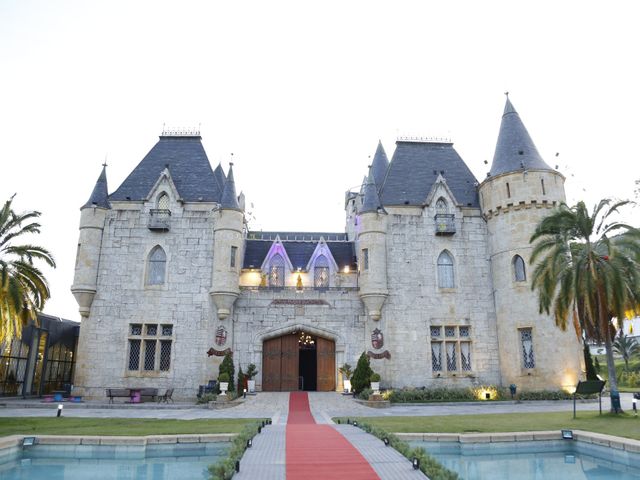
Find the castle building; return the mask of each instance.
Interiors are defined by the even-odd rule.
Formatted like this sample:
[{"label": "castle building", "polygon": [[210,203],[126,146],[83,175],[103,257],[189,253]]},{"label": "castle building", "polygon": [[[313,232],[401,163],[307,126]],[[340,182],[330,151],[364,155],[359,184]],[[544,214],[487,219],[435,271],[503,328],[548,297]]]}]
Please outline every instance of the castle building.
[{"label": "castle building", "polygon": [[354,366],[362,352],[367,353],[383,387],[457,387],[516,384],[522,390],[557,389],[574,386],[581,375],[581,343],[574,331],[560,331],[550,316],[538,313],[537,293],[531,290],[530,237],[537,223],[564,199],[564,177],[542,159],[515,109],[507,98],[490,174],[479,184],[450,142],[399,138],[391,162],[380,143],[360,189],[345,195],[346,226],[344,232],[262,232],[247,230],[243,194],[237,195],[232,163],[226,174],[220,165],[212,169],[197,132],[165,133],[114,193],[109,193],[104,168],[87,203],[82,208],[73,292],[82,316],[74,384],[85,396],[103,396],[105,387],[142,387],[175,388],[175,397],[194,398],[199,385],[215,378],[223,355],[231,351],[236,368],[256,364],[258,391],[342,390],[342,379],[337,369],[346,362]]}]

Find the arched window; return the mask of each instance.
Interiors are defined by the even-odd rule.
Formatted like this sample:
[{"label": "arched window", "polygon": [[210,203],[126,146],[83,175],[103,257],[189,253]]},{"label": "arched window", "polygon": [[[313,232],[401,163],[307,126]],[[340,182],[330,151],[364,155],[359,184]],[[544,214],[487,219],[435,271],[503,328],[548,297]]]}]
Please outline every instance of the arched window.
[{"label": "arched window", "polygon": [[441,197],[437,200],[436,205],[436,214],[444,214],[448,213],[448,209],[446,200]]},{"label": "arched window", "polygon": [[270,259],[269,272],[269,287],[284,287],[284,267],[285,263],[283,258],[280,254],[276,254]]},{"label": "arched window", "polygon": [[165,283],[166,267],[166,255],[162,247],[156,246],[151,251],[148,258],[147,280],[146,285],[161,285]]},{"label": "arched window", "polygon": [[162,193],[158,198],[157,204],[157,208],[160,210],[169,210],[169,197],[166,193]]},{"label": "arched window", "polygon": [[439,256],[437,262],[438,284],[439,288],[454,288],[455,284],[454,277],[454,265],[452,256],[446,251],[443,251]]},{"label": "arched window", "polygon": [[520,282],[526,282],[526,276],[525,263],[522,257],[516,254],[513,258],[513,265],[514,271],[515,281]]},{"label": "arched window", "polygon": [[330,275],[329,263],[327,259],[324,255],[319,255],[316,259],[314,265],[314,287],[319,288],[329,288],[329,273]]}]

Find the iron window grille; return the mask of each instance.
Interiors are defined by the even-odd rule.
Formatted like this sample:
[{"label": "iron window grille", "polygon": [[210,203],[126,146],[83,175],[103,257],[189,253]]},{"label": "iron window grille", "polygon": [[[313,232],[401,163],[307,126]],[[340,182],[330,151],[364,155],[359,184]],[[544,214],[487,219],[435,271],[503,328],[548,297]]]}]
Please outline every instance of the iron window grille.
[{"label": "iron window grille", "polygon": [[135,371],[139,370],[140,360],[141,340],[135,339],[137,340],[129,339],[129,356],[128,369],[131,371]]},{"label": "iron window grille", "polygon": [[[442,336],[442,326],[430,326],[431,342],[431,351],[432,371],[438,374],[443,371],[445,364],[447,372],[454,375],[459,372],[467,373],[472,371],[472,352],[470,336],[470,326],[450,326],[444,326],[444,339]],[[444,351],[444,359],[445,363],[443,363],[443,349]]]},{"label": "iron window grille", "polygon": [[275,254],[272,258],[270,262],[269,273],[269,287],[284,287],[285,282],[284,275],[284,258],[279,254]]},{"label": "iron window grille", "polygon": [[520,330],[520,338],[521,342],[522,354],[523,367],[526,369],[531,369],[535,368],[535,359],[533,347],[532,334],[532,328],[524,328]]},{"label": "iron window grille", "polygon": [[230,259],[230,268],[235,268],[236,266],[236,260],[238,247],[234,246],[231,246]]},{"label": "iron window grille", "polygon": [[363,250],[362,248],[363,260],[363,268],[364,270],[368,270],[369,268],[369,250],[368,248],[364,248]]},{"label": "iron window grille", "polygon": [[129,372],[165,372],[170,370],[171,364],[171,360],[173,325],[169,324],[130,324],[128,341],[129,349],[127,368]]},{"label": "iron window grille", "polygon": [[451,214],[443,214],[439,213],[435,215],[435,231],[436,235],[452,235],[456,233],[455,220],[455,215]]}]

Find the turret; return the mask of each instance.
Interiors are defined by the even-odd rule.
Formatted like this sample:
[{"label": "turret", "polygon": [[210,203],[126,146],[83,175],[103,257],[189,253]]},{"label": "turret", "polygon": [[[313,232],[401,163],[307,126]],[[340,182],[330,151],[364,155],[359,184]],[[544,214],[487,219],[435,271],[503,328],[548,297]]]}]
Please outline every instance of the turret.
[{"label": "turret", "polygon": [[370,318],[375,321],[380,320],[382,307],[388,295],[387,282],[386,247],[387,214],[381,204],[372,169],[371,168],[364,187],[363,196],[363,203],[359,212],[361,221],[358,239],[359,277],[359,294]]},{"label": "turret", "polygon": [[238,202],[231,163],[225,182],[220,207],[217,211],[214,223],[214,257],[212,277],[212,285],[210,294],[217,309],[217,315],[220,320],[224,320],[230,315],[232,306],[239,295],[239,280],[242,258],[244,214]]},{"label": "turret", "polygon": [[71,290],[79,306],[80,315],[84,319],[88,317],[97,288],[97,279],[103,232],[107,213],[110,208],[106,172],[105,164],[89,199],[81,208],[80,230],[77,251],[74,280]]},{"label": "turret", "polygon": [[514,384],[530,389],[553,385],[560,389],[576,385],[581,369],[581,349],[576,333],[571,330],[564,332],[557,328],[552,318],[539,313],[537,292],[531,290],[531,279],[534,267],[529,262],[532,249],[529,240],[537,224],[556,206],[565,201],[564,177],[543,160],[510,100],[507,98],[491,170],[479,188],[482,212],[487,222],[489,237],[489,250],[493,280],[498,334],[500,362],[503,384]]}]

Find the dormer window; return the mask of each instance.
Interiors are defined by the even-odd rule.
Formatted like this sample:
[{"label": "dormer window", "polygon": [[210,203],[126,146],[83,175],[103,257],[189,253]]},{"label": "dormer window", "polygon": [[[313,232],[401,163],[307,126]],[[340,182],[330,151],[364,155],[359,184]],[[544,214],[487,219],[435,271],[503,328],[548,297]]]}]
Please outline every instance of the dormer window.
[{"label": "dormer window", "polygon": [[436,202],[435,206],[436,212],[435,218],[436,232],[435,230],[436,235],[451,235],[455,234],[455,217],[453,214],[449,214],[448,205],[446,201],[442,196]]},{"label": "dormer window", "polygon": [[170,204],[169,196],[164,192],[159,195],[156,203],[157,209],[150,209],[150,214],[148,228],[152,230],[167,231],[170,229],[170,220],[171,212],[169,208]]},{"label": "dormer window", "polygon": [[284,269],[285,263],[283,258],[281,254],[276,254],[271,258],[269,266],[268,279],[269,287],[284,287],[285,282],[284,279]]},{"label": "dormer window", "polygon": [[437,200],[436,205],[436,214],[447,214],[448,212],[447,203],[445,199],[441,197]]},{"label": "dormer window", "polygon": [[314,288],[328,288],[330,275],[329,263],[327,259],[324,255],[320,255],[315,259],[314,270]]}]

